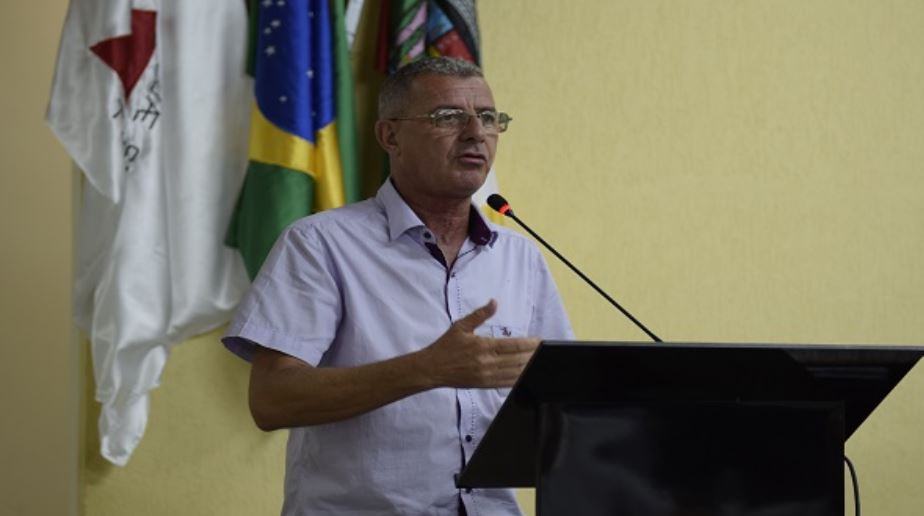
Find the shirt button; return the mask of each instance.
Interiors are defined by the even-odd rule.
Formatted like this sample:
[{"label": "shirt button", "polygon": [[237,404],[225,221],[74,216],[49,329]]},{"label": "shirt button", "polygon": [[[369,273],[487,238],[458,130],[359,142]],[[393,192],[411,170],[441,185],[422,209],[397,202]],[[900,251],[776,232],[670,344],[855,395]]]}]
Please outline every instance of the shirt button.
[{"label": "shirt button", "polygon": [[430,232],[426,232],[426,230],[423,234],[424,238],[428,240],[429,240],[432,238],[432,234]]},{"label": "shirt button", "polygon": [[465,441],[467,442],[471,442],[473,439],[472,435],[466,435],[465,437]]},{"label": "shirt button", "polygon": [[465,491],[468,495],[469,494],[472,492],[472,488],[466,488]]},{"label": "shirt button", "polygon": [[456,273],[454,272],[450,274],[451,278],[455,278],[456,277]]}]

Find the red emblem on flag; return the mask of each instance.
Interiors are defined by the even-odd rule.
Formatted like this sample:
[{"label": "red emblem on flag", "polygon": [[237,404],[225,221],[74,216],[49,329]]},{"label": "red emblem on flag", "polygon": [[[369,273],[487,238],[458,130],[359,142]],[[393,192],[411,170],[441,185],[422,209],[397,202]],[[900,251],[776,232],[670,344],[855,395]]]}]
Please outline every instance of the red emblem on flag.
[{"label": "red emblem on flag", "polygon": [[116,72],[122,83],[126,100],[130,97],[132,91],[142,75],[155,50],[156,36],[156,11],[131,10],[131,34],[112,38],[101,41],[90,47],[91,51]]}]

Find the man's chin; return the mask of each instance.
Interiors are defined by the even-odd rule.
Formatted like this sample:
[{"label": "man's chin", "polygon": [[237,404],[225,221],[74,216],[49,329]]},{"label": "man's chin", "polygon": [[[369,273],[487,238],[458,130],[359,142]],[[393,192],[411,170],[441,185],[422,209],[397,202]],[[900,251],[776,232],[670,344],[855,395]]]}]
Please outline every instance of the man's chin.
[{"label": "man's chin", "polygon": [[456,173],[457,177],[464,181],[476,181],[480,184],[484,183],[488,175],[489,167],[485,166],[472,166],[468,167],[461,167],[457,168]]},{"label": "man's chin", "polygon": [[470,197],[476,193],[484,184],[487,178],[487,172],[482,170],[474,171],[467,171],[463,176],[459,183],[459,189],[460,193],[464,193],[465,197]]}]

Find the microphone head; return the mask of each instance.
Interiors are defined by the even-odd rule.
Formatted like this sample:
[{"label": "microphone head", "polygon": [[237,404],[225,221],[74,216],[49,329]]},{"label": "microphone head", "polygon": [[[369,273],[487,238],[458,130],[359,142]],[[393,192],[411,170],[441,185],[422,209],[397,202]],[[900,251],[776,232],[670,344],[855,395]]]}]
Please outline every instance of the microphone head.
[{"label": "microphone head", "polygon": [[487,204],[494,210],[503,215],[508,216],[513,215],[513,212],[509,204],[504,197],[496,193],[492,193],[487,199]]}]

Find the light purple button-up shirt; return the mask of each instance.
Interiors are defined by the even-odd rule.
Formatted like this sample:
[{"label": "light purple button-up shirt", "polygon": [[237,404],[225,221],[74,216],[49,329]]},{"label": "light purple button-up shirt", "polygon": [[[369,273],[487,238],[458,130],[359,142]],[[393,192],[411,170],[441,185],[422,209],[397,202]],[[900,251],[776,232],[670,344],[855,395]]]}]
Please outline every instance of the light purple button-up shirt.
[{"label": "light purple button-up shirt", "polygon": [[[305,218],[291,225],[277,241],[223,340],[229,349],[248,360],[256,344],[281,351],[319,367],[350,367],[384,360],[425,348],[443,334],[452,323],[494,298],[499,310],[476,333],[498,337],[527,336],[554,339],[572,339],[572,332],[555,286],[539,251],[524,236],[489,223],[473,208],[468,237],[451,269],[446,268],[434,237],[387,180],[373,199]],[[287,449],[284,515],[357,514],[458,515],[460,500],[470,516],[520,514],[511,490],[478,488],[470,492],[455,488],[454,477],[468,461],[509,390],[440,388],[418,393],[362,415],[334,423],[291,429]]]}]

